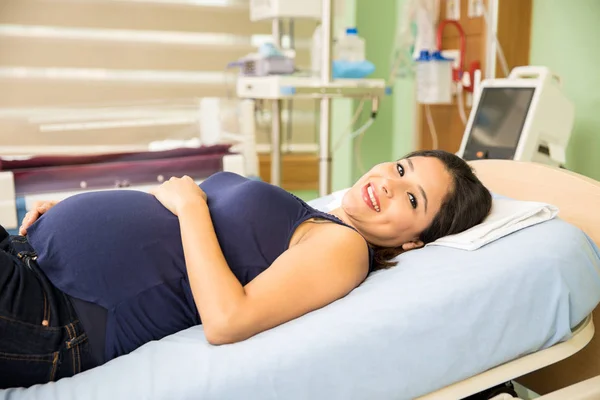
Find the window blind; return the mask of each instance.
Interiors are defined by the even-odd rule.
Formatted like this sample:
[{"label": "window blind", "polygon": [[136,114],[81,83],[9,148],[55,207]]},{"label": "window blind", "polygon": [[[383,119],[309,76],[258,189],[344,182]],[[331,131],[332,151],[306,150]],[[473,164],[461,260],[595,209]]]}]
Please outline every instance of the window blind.
[{"label": "window blind", "polygon": [[[257,45],[271,40],[271,22],[250,22],[248,0],[5,0],[0,3],[0,144],[5,145],[52,145],[58,142],[66,142],[74,146],[101,143],[107,145],[136,145],[166,138],[183,139],[197,135],[193,128],[168,126],[49,130],[40,129],[41,122],[32,122],[29,116],[37,110],[64,108],[67,117],[75,117],[79,108],[122,110],[136,109],[158,114],[190,107],[194,100],[205,97],[235,98],[235,70],[226,70],[228,63],[256,50]],[[284,137],[290,119],[293,143],[301,146],[316,143],[315,102],[307,100],[293,102],[293,112],[284,109]],[[309,65],[309,43],[316,21],[295,21],[294,38],[297,68],[304,69]],[[270,120],[270,104],[264,103],[265,112],[260,114],[258,142],[264,144],[269,142]]]}]

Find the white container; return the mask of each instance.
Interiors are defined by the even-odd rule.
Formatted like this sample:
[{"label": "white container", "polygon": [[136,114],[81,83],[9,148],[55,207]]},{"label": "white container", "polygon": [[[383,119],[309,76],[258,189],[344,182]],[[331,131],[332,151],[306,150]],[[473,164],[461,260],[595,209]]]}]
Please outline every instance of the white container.
[{"label": "white container", "polygon": [[356,28],[348,28],[345,35],[338,40],[335,47],[335,54],[334,59],[339,61],[354,62],[358,62],[365,61],[366,55],[366,47],[365,40],[358,36],[358,32]]},{"label": "white container", "polygon": [[422,104],[452,104],[452,59],[445,58],[437,51],[430,55],[428,51],[422,51],[418,59],[416,60],[417,64],[416,80],[417,86],[417,101]]}]

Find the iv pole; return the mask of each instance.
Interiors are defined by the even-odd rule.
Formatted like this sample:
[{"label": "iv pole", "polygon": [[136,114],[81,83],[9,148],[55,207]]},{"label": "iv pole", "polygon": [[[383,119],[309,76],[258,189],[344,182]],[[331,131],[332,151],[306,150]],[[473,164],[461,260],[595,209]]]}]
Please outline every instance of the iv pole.
[{"label": "iv pole", "polygon": [[[323,97],[320,101],[320,110],[319,163],[319,197],[325,196],[331,192],[331,155],[330,148],[331,126],[331,99],[328,97]],[[322,34],[321,77],[322,85],[326,86],[330,84],[332,80],[332,67],[331,63],[332,53],[332,39],[333,13],[333,0],[322,0]]]},{"label": "iv pole", "polygon": [[[272,101],[272,118],[271,139],[271,183],[277,186],[281,186],[282,179],[281,174],[282,161],[281,158],[282,119],[281,114],[283,102],[281,99],[276,99]],[[277,48],[281,48],[283,29],[282,30],[283,21],[279,19],[274,19],[272,22],[272,29],[273,43]]]},{"label": "iv pole", "polygon": [[[320,125],[319,148],[319,196],[325,196],[331,192],[331,158],[330,147],[331,125],[331,98],[326,96],[320,99]],[[321,25],[322,33],[321,74],[321,86],[328,86],[332,81],[332,69],[331,65],[332,51],[333,0],[322,0],[322,21]],[[272,101],[271,153],[271,183],[280,187],[282,182],[281,171],[282,161],[281,157],[282,119],[281,121],[282,100],[278,99]],[[282,35],[282,21],[275,18],[272,22],[272,33],[274,45],[280,48]]]}]

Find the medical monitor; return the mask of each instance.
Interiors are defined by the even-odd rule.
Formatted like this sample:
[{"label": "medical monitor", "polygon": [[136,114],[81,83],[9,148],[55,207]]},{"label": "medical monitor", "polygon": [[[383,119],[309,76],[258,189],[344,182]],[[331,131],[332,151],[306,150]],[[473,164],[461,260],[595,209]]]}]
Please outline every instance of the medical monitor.
[{"label": "medical monitor", "polygon": [[522,161],[531,161],[560,166],[565,164],[565,154],[574,120],[574,106],[564,95],[553,74],[545,67],[528,67],[515,67],[508,78],[483,80],[474,98],[474,103],[469,116],[458,155],[468,161],[479,159],[510,159]]},{"label": "medical monitor", "polygon": [[466,145],[463,158],[470,160],[481,158],[504,159],[513,159],[516,151],[535,90],[535,88],[497,88],[489,87],[482,90]]}]

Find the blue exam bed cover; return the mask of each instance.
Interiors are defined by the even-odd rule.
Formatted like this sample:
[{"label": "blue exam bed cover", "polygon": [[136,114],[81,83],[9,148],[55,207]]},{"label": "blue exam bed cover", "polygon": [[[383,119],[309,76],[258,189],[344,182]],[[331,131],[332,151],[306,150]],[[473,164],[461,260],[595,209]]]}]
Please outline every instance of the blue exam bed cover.
[{"label": "blue exam bed cover", "polygon": [[[567,339],[571,328],[584,319],[600,301],[600,252],[587,235],[558,218],[514,233],[473,252],[434,246],[409,252],[398,257],[399,265],[389,270],[375,272],[360,286],[344,298],[328,306],[242,342],[223,346],[210,346],[205,339],[200,325],[155,342],[149,343],[130,354],[114,360],[103,366],[71,378],[30,388],[0,391],[0,399],[80,400],[85,399],[352,399],[411,399],[472,376],[492,367]],[[312,203],[321,209],[330,199],[324,198]]]}]

